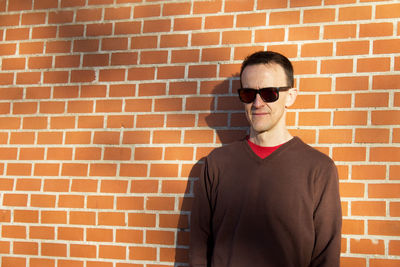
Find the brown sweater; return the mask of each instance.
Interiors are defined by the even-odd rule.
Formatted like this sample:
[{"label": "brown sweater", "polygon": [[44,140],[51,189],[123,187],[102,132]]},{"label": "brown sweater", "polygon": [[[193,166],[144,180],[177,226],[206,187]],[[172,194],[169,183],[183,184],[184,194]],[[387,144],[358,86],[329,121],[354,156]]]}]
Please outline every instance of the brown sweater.
[{"label": "brown sweater", "polygon": [[264,159],[259,158],[251,149],[245,139],[223,147],[215,149],[207,158],[199,181],[196,185],[191,218],[191,236],[190,259],[191,266],[234,267],[264,267],[339,266],[341,234],[341,209],[336,166],[330,158],[302,142],[299,138],[295,137]]}]

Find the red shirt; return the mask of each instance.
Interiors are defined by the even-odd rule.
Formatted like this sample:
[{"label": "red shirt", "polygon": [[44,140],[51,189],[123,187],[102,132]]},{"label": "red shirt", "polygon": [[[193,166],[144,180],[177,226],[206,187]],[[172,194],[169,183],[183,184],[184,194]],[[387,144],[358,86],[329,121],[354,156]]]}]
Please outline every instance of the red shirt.
[{"label": "red shirt", "polygon": [[266,147],[257,145],[252,142],[247,138],[247,141],[249,145],[255,154],[259,156],[259,157],[264,159],[265,158],[268,156],[281,146],[282,144],[276,146],[270,147]]}]

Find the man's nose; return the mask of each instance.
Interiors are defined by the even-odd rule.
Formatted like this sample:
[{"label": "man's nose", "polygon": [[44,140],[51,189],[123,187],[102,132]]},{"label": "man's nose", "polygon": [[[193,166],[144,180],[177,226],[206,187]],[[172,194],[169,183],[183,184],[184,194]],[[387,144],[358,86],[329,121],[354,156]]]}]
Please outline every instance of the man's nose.
[{"label": "man's nose", "polygon": [[257,108],[260,107],[261,107],[266,104],[265,103],[262,99],[260,95],[261,94],[257,94],[255,100],[253,102],[253,106]]}]

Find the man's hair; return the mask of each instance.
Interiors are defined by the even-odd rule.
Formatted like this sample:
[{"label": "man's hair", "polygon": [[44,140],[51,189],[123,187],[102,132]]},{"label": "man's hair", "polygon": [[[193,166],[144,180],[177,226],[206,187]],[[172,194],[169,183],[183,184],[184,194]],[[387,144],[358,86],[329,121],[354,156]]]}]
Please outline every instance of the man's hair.
[{"label": "man's hair", "polygon": [[241,67],[240,76],[240,83],[241,81],[242,74],[246,66],[261,64],[277,64],[281,66],[284,70],[287,78],[287,86],[294,87],[293,67],[291,63],[288,58],[287,58],[283,55],[279,53],[271,51],[260,51],[252,54],[247,57],[243,62]]}]

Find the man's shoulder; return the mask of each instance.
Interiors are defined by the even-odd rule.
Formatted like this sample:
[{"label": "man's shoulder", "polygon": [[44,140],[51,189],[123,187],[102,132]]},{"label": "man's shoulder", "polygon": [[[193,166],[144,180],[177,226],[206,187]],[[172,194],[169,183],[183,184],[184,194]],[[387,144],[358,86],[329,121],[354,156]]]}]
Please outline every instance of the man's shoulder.
[{"label": "man's shoulder", "polygon": [[243,140],[239,140],[228,144],[215,148],[211,151],[207,157],[208,158],[225,158],[235,154],[243,148]]},{"label": "man's shoulder", "polygon": [[293,150],[296,151],[298,157],[303,160],[308,160],[317,163],[319,163],[334,164],[333,160],[326,154],[319,150],[304,142],[299,138],[295,136],[296,140],[296,143]]}]

